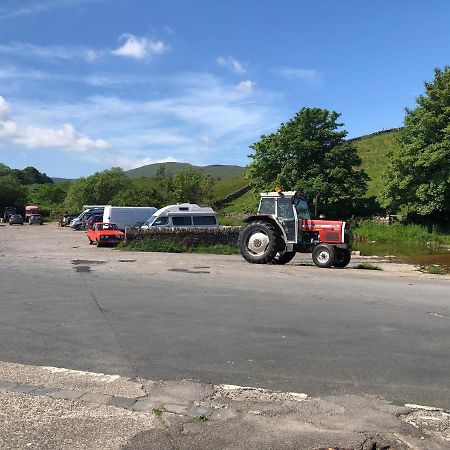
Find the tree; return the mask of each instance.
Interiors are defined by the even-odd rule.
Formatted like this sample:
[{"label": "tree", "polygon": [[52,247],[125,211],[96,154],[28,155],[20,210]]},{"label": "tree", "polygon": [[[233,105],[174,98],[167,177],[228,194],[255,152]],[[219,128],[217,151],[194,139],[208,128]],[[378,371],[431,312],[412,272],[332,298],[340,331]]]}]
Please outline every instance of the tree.
[{"label": "tree", "polygon": [[405,109],[404,127],[399,136],[400,147],[390,155],[388,168],[384,177],[385,188],[381,198],[384,206],[394,211],[402,207],[406,207],[410,213],[414,213],[422,216],[432,216],[438,219],[448,219],[450,212],[450,66],[446,66],[443,70],[436,68],[433,82],[424,82],[425,93],[419,96],[416,100],[418,106],[413,110]]},{"label": "tree", "polygon": [[13,176],[8,175],[6,176],[0,176],[0,209],[3,213],[4,208],[8,206],[19,208],[21,208],[25,205],[26,201],[26,188],[19,183]]},{"label": "tree", "polygon": [[42,205],[49,206],[53,208],[60,208],[66,197],[70,184],[71,183],[67,182],[55,184],[54,183],[40,184],[34,184],[29,186],[28,193],[28,201],[32,204]]},{"label": "tree", "polygon": [[172,190],[169,193],[169,198],[174,202],[201,203],[210,203],[212,196],[212,191],[214,184],[213,178],[202,170],[195,168],[187,168],[174,175],[168,184],[168,188]]},{"label": "tree", "polygon": [[138,207],[153,206],[159,208],[163,206],[163,201],[161,193],[155,188],[146,186],[132,186],[120,191],[111,201],[111,203],[117,206],[133,206]]},{"label": "tree", "polygon": [[261,137],[260,141],[249,147],[255,152],[250,156],[253,160],[247,173],[247,178],[252,186],[261,190],[273,190],[277,185],[286,190],[295,190],[303,192],[310,200],[319,201],[322,210],[328,214],[350,215],[355,201],[366,193],[368,177],[360,167],[361,161],[354,146],[345,139],[347,132],[339,129],[343,124],[336,122],[341,114],[318,108],[302,108],[290,121],[282,124],[276,133]]},{"label": "tree", "polygon": [[112,199],[122,190],[126,189],[130,185],[130,180],[121,168],[113,168],[111,169],[96,173],[86,178],[81,178],[71,183],[66,197],[64,202],[65,206],[69,211],[74,212],[81,210],[83,204],[110,204]]}]

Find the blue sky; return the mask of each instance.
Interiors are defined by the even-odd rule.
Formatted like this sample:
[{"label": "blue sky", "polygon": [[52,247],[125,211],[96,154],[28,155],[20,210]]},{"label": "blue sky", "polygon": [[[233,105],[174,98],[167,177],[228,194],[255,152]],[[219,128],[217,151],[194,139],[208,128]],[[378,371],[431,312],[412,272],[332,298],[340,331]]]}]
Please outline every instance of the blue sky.
[{"label": "blue sky", "polygon": [[450,63],[450,3],[446,0],[349,1],[257,0],[2,0],[0,4],[0,162],[19,169],[31,165],[52,176],[75,178],[114,166],[126,169],[160,161],[181,161],[196,164],[247,164],[248,146],[289,119],[303,106],[316,106],[338,111],[351,137],[402,125],[405,106],[413,106],[415,97],[423,92],[423,81],[433,79],[433,69]]}]

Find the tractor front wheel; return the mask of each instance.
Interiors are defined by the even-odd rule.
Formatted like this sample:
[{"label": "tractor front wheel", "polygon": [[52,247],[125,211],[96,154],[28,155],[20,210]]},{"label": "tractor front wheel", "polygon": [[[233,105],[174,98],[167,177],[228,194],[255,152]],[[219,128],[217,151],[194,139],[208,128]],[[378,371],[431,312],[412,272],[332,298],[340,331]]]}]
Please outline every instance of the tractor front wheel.
[{"label": "tractor front wheel", "polygon": [[270,223],[262,221],[258,221],[247,224],[241,232],[239,238],[239,245],[242,256],[250,263],[263,264],[271,263],[275,257],[278,251],[278,234],[274,226]]},{"label": "tractor front wheel", "polygon": [[334,265],[336,260],[336,253],[334,247],[328,244],[319,244],[313,249],[312,256],[314,264],[319,267],[324,268],[328,268]]},{"label": "tractor front wheel", "polygon": [[347,249],[337,249],[336,255],[336,259],[334,263],[334,267],[341,268],[342,268],[346,267],[349,263],[351,259],[351,254],[349,250]]}]

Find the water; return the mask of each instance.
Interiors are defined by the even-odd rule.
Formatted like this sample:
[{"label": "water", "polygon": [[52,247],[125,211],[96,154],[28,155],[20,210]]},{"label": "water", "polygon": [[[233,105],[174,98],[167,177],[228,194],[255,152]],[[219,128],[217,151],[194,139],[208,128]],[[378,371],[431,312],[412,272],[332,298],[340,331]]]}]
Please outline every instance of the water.
[{"label": "water", "polygon": [[359,250],[361,255],[370,256],[395,256],[395,260],[415,265],[426,266],[437,264],[443,266],[450,274],[450,250],[442,247],[429,247],[424,245],[406,244],[381,243],[377,242],[356,242],[353,246],[353,250]]}]

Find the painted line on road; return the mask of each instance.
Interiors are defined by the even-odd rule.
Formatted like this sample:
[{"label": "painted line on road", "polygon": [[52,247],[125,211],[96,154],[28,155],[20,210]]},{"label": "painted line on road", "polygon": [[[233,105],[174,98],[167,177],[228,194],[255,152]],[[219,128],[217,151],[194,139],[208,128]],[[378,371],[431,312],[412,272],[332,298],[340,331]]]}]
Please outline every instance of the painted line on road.
[{"label": "painted line on road", "polygon": [[47,366],[39,366],[39,367],[52,373],[61,373],[80,376],[87,376],[95,378],[98,378],[98,381],[107,382],[112,382],[122,378],[120,375],[110,375],[102,373],[98,373],[86,371],[77,370]]}]

